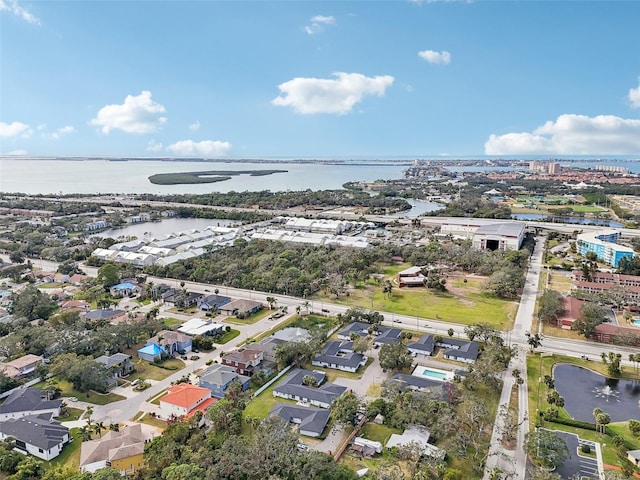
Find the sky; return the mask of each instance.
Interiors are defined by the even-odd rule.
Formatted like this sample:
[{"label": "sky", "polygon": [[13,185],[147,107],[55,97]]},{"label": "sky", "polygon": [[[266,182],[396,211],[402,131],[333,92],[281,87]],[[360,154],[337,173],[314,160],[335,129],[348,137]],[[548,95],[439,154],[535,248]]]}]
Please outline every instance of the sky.
[{"label": "sky", "polygon": [[190,1],[0,0],[0,155],[246,158],[363,158],[536,155],[546,157],[578,155],[640,155],[640,1],[496,1],[372,0],[336,1],[206,0]]}]

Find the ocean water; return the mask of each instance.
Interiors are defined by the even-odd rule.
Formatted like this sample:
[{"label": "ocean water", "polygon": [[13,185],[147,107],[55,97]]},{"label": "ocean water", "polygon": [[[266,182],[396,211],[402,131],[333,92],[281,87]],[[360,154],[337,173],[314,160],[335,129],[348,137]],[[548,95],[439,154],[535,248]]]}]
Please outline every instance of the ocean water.
[{"label": "ocean water", "polygon": [[[17,192],[31,194],[95,194],[102,193],[127,194],[142,193],[165,194],[198,194],[215,192],[272,190],[270,191],[340,189],[344,183],[351,181],[363,181],[370,182],[380,179],[386,180],[403,178],[403,172],[409,164],[352,164],[270,163],[135,161],[11,159],[1,158],[0,163],[0,192]],[[262,176],[237,175],[226,181],[209,184],[185,185],[154,185],[147,178],[153,174],[218,170],[269,170],[273,169],[286,170],[288,172]]]},{"label": "ocean water", "polygon": [[[404,170],[412,163],[410,159],[392,162],[359,160],[336,164],[271,162],[273,163],[249,163],[216,161],[202,162],[187,161],[133,160],[126,161],[55,159],[0,158],[0,192],[17,192],[29,194],[95,194],[99,193],[122,194],[146,193],[161,194],[175,194],[265,190],[278,191],[340,189],[345,182],[402,179]],[[153,185],[147,178],[153,174],[217,170],[268,170],[272,169],[288,170],[287,172],[255,177],[240,175],[223,182],[193,185]],[[586,160],[563,163],[560,158],[559,163],[568,166],[587,168],[599,165],[614,165],[628,168],[633,173],[640,173],[640,162],[627,159],[614,159],[603,161]],[[461,172],[468,171],[513,170],[509,167],[479,166],[448,167],[452,170]]]}]

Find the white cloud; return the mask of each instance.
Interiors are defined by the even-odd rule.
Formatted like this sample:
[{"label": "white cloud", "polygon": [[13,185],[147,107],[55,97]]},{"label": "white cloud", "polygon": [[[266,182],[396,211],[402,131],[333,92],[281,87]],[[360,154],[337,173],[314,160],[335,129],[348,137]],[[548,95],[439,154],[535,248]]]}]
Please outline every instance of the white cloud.
[{"label": "white cloud", "polygon": [[19,5],[18,4],[17,0],[0,0],[0,11],[7,11],[19,17],[29,23],[35,25],[42,25],[39,19],[27,10]]},{"label": "white cloud", "polygon": [[312,35],[321,32],[325,26],[335,25],[336,19],[332,16],[328,16],[318,15],[311,18],[311,24],[304,27],[307,34]]},{"label": "white cloud", "polygon": [[155,152],[159,152],[163,149],[163,145],[161,142],[157,142],[154,140],[150,140],[146,148],[147,151]]},{"label": "white cloud", "polygon": [[350,112],[357,103],[361,102],[365,95],[384,96],[386,88],[392,85],[394,81],[394,77],[387,75],[383,76],[367,77],[358,73],[350,73],[339,72],[333,73],[334,79],[300,78],[295,78],[279,85],[279,89],[284,96],[279,96],[272,100],[272,105],[293,107],[296,112],[303,114],[329,113],[342,115]]},{"label": "white cloud", "polygon": [[554,121],[548,121],[543,125],[532,132],[510,133],[499,135],[491,134],[485,145],[485,154],[491,155],[559,154],[566,155],[627,154],[638,154],[640,150],[640,119],[625,119],[611,115],[601,115],[594,117],[572,114],[565,114],[560,116]]},{"label": "white cloud", "polygon": [[190,125],[189,124],[189,129],[193,131],[195,131],[199,130],[200,126],[200,122],[198,121],[197,121]]},{"label": "white cloud", "polygon": [[[44,136],[55,140],[60,139],[62,136],[74,133],[76,133],[76,129],[70,125],[62,127],[53,132],[49,133],[45,133]],[[44,130],[47,126],[43,124],[38,127],[38,130]]]},{"label": "white cloud", "polygon": [[628,95],[628,99],[630,103],[633,108],[640,108],[640,76],[639,78],[639,83],[638,87],[630,89]]},{"label": "white cloud", "polygon": [[193,156],[216,157],[228,155],[232,145],[228,142],[214,141],[208,140],[197,142],[190,140],[182,140],[166,147],[166,150],[180,156]]},{"label": "white cloud", "polygon": [[88,123],[101,127],[102,133],[109,134],[111,130],[118,129],[128,133],[135,133],[139,134],[150,133],[156,131],[160,125],[166,123],[166,117],[160,115],[166,112],[164,106],[152,100],[152,93],[149,91],[142,91],[140,95],[136,96],[128,95],[125,99],[123,104],[117,104],[107,105],[100,109],[96,117]]},{"label": "white cloud", "polygon": [[31,136],[32,130],[30,126],[20,122],[15,121],[9,124],[4,122],[0,122],[0,138],[4,138],[17,137],[27,138]]},{"label": "white cloud", "polygon": [[19,149],[20,150],[16,150],[10,151],[4,154],[4,155],[11,156],[24,156],[28,154],[27,150]]},{"label": "white cloud", "polygon": [[419,57],[425,60],[431,64],[437,64],[446,65],[450,63],[451,59],[451,55],[448,51],[443,51],[439,52],[431,50],[426,50],[418,52]]}]

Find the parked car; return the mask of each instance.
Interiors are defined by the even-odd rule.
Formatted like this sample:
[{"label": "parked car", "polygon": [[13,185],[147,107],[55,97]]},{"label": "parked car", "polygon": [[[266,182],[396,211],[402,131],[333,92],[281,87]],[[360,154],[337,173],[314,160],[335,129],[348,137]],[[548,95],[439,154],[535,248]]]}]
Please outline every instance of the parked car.
[{"label": "parked car", "polygon": [[199,359],[200,357],[197,355],[192,355],[190,358],[191,361],[194,361]]},{"label": "parked car", "polygon": [[78,398],[74,396],[73,397],[69,397],[69,399],[68,400],[72,402],[77,402],[78,400]]},{"label": "parked car", "polygon": [[131,386],[135,386],[139,384],[140,383],[140,379],[136,379],[131,382]]}]

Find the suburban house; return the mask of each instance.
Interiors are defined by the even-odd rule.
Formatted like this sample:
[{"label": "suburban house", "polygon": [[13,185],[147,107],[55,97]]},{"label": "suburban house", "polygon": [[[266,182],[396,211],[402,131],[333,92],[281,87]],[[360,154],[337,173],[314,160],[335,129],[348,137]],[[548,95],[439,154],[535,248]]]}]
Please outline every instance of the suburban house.
[{"label": "suburban house", "polygon": [[357,353],[352,350],[353,346],[353,342],[328,341],[321,353],[315,355],[311,365],[317,366],[341,370],[341,371],[356,372],[360,367],[365,365],[367,361],[367,357],[361,353]]},{"label": "suburban house", "polygon": [[321,436],[329,420],[330,411],[326,409],[300,406],[277,403],[269,413],[268,417],[277,416],[285,420],[286,422],[293,423],[299,426],[299,434],[315,438]]},{"label": "suburban house", "polygon": [[29,415],[14,419],[3,420],[0,424],[0,441],[10,437],[15,438],[15,448],[19,451],[23,453],[32,455],[46,461],[52,460],[60,454],[63,448],[69,441],[69,429],[58,422],[51,419],[49,414],[44,413],[40,415]]},{"label": "suburban house", "polygon": [[631,451],[627,451],[627,458],[631,463],[632,461],[633,465],[637,467],[640,466],[640,450],[629,450]]},{"label": "suburban house", "polygon": [[168,387],[166,395],[160,398],[160,414],[162,418],[178,417],[189,417],[198,411],[204,412],[213,404],[218,400],[211,397],[211,392],[209,389],[185,383],[181,383],[177,385]]},{"label": "suburban house", "polygon": [[429,378],[409,374],[395,373],[390,379],[391,382],[395,382],[400,393],[408,389],[410,390],[423,391],[438,391],[442,389],[445,382]]},{"label": "suburban house", "polygon": [[374,333],[374,337],[373,341],[374,345],[381,346],[385,344],[395,344],[400,343],[402,331],[400,329],[394,328],[379,327]]},{"label": "suburban house", "polygon": [[66,311],[70,310],[73,311],[77,311],[83,313],[90,311],[90,304],[84,300],[71,300],[60,303],[60,307],[62,311]]},{"label": "suburban house", "polygon": [[439,448],[432,444],[427,443],[430,437],[430,432],[423,427],[412,425],[407,428],[402,434],[392,434],[389,439],[386,445],[387,450],[396,447],[400,447],[412,445],[420,449],[422,456],[429,456],[443,461],[446,455],[446,451]]},{"label": "suburban house", "polygon": [[273,338],[287,342],[302,342],[310,340],[311,336],[308,330],[303,328],[295,327],[288,327],[277,331],[272,334]]},{"label": "suburban house", "polygon": [[34,373],[36,368],[42,361],[43,357],[31,354],[28,354],[6,363],[0,363],[0,371],[6,376],[12,378],[21,378],[26,377]]},{"label": "suburban house", "polygon": [[367,323],[363,322],[353,322],[344,329],[337,334],[337,338],[341,340],[351,340],[351,334],[353,333],[359,336],[367,336],[370,328],[372,328],[372,324]]},{"label": "suburban house", "polygon": [[226,365],[216,364],[212,364],[197,376],[197,384],[202,387],[209,389],[213,397],[219,398],[223,398],[227,390],[232,382],[236,381],[240,383],[243,391],[246,391],[250,385],[250,377],[238,374],[234,368]]},{"label": "suburban house", "polygon": [[103,364],[107,368],[111,375],[110,384],[116,384],[118,379],[131,373],[135,368],[131,361],[131,356],[123,353],[108,354],[108,353],[93,360],[97,363]]},{"label": "suburban house", "polygon": [[[273,389],[273,393],[274,397],[280,397],[310,404],[319,407],[328,409],[334,401],[347,391],[347,387],[340,386],[330,383],[324,383],[326,380],[326,376],[323,372],[310,371],[302,369],[295,369],[289,373],[281,383]],[[305,377],[316,385],[305,385]]]},{"label": "suburban house", "polygon": [[162,293],[162,299],[165,304],[169,305],[173,305],[179,307],[190,307],[197,304],[197,303],[203,296],[203,294],[192,292],[185,291],[177,289],[170,289]]},{"label": "suburban house", "polygon": [[151,344],[155,344],[161,347],[167,355],[172,356],[176,353],[183,352],[190,352],[192,349],[192,337],[184,333],[176,331],[166,330],[162,330],[155,336],[147,340],[147,345]]},{"label": "suburban house", "polygon": [[126,312],[122,310],[114,310],[109,308],[107,309],[98,309],[87,312],[83,315],[84,319],[96,322],[104,321],[110,323],[117,322],[118,317],[126,316]]},{"label": "suburban house", "polygon": [[10,419],[15,419],[29,415],[31,416],[36,415],[47,414],[49,418],[60,415],[60,410],[63,399],[49,400],[43,389],[39,388],[28,387],[28,388],[14,390],[5,400],[0,406],[0,423]]},{"label": "suburban house", "polygon": [[232,301],[230,297],[222,296],[215,294],[211,295],[208,295],[198,300],[197,304],[199,309],[205,311],[218,311],[222,306],[227,304]]},{"label": "suburban house", "polygon": [[158,345],[154,343],[149,343],[139,349],[138,349],[137,353],[139,358],[143,360],[147,361],[151,363],[161,361],[162,357],[165,352],[163,348]]},{"label": "suburban house", "polygon": [[380,346],[389,343],[399,343],[402,330],[395,328],[390,328],[379,325],[374,329],[374,325],[363,322],[353,322],[337,334],[337,338],[341,340],[351,340],[351,335],[366,336],[369,334],[369,329],[374,337],[374,345]]},{"label": "suburban house", "polygon": [[478,357],[478,344],[477,342],[441,337],[440,341],[435,344],[437,346],[445,349],[443,355],[445,359],[455,360],[467,363],[474,363]]},{"label": "suburban house", "polygon": [[397,283],[399,287],[405,287],[424,286],[424,282],[426,278],[423,273],[422,268],[423,267],[413,266],[397,273],[396,278]]},{"label": "suburban house", "polygon": [[109,467],[118,471],[122,476],[135,474],[144,464],[143,457],[145,445],[160,434],[156,428],[143,424],[137,423],[132,425],[126,425],[116,431],[109,430],[98,439],[82,442],[80,456],[80,468],[82,472],[93,473],[99,469]]},{"label": "suburban house", "polygon": [[259,311],[263,309],[264,305],[260,302],[251,300],[243,299],[236,299],[220,307],[219,306],[219,310],[229,315],[236,315],[240,314],[246,316],[250,315]]},{"label": "suburban house", "polygon": [[221,360],[223,365],[233,367],[238,374],[245,375],[250,377],[254,374],[263,360],[263,352],[261,351],[249,348],[242,348],[235,351],[225,353]]},{"label": "suburban house", "polygon": [[433,335],[429,334],[423,334],[416,342],[412,342],[407,345],[408,351],[414,355],[422,354],[420,355],[432,356],[435,347]]},{"label": "suburban house", "polygon": [[202,335],[213,336],[222,332],[224,328],[224,325],[212,322],[210,319],[205,320],[198,318],[193,318],[180,326],[177,330],[180,332],[190,336]]},{"label": "suburban house", "polygon": [[251,348],[262,352],[264,362],[276,363],[275,353],[278,346],[287,343],[283,340],[277,339],[272,335],[265,338],[259,343],[252,343]]},{"label": "suburban house", "polygon": [[111,287],[110,292],[111,296],[115,297],[119,297],[121,298],[126,296],[131,297],[136,295],[142,290],[138,286],[132,283],[128,282],[123,282],[125,283],[120,283]]}]

